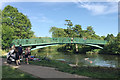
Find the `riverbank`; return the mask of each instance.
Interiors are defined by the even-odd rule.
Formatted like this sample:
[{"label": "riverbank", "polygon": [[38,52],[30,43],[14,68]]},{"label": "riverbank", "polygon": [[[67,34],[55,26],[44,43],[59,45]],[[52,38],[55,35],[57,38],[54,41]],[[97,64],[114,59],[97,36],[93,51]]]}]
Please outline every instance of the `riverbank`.
[{"label": "riverbank", "polygon": [[[40,57],[40,61],[30,61],[29,60],[30,64],[39,66],[43,66],[47,67],[56,68],[54,69],[62,72],[66,72],[67,73],[80,75],[89,77],[97,79],[103,79],[108,78],[113,80],[118,79],[120,79],[119,75],[120,69],[120,68],[115,68],[109,67],[111,68],[103,67],[93,67],[87,66],[89,67],[85,66],[76,66],[78,65],[71,66],[67,63],[63,61],[60,61],[52,60],[48,58],[44,59],[45,58]],[[23,64],[20,66],[25,66]],[[30,67],[28,64],[28,69]],[[21,68],[22,70],[22,67]]]},{"label": "riverbank", "polygon": [[[51,78],[52,79],[56,79],[54,80],[59,79],[63,79],[63,78],[67,79],[71,78],[72,80],[77,79],[78,79],[82,78],[83,80],[83,78],[87,80],[90,80],[91,78],[84,76],[76,75],[63,72],[59,71],[58,71],[54,68],[42,66],[34,65],[28,64],[30,65],[24,64],[26,63],[21,62],[21,65],[17,66],[14,65],[16,64],[7,64],[5,60],[6,59],[3,59],[3,63],[6,65],[8,65],[14,69],[10,69],[8,73],[7,73],[10,77],[10,74],[11,70],[15,69],[13,70],[19,70],[24,73],[29,73],[31,76],[31,77],[25,77],[27,78],[21,77],[20,78],[25,79],[36,80],[36,79],[40,80],[38,79],[42,80],[40,79],[44,80],[48,79],[49,80]],[[13,74],[16,74],[17,72],[16,73],[12,73],[11,77],[9,78],[15,78],[13,77]],[[33,78],[32,79],[32,75],[34,77],[34,76],[37,78]],[[20,77],[22,75],[23,76],[25,75],[21,74]],[[19,77],[14,77],[17,78]],[[6,70],[8,70],[7,68]],[[19,72],[18,75],[19,76]]]},{"label": "riverbank", "polygon": [[48,60],[42,60],[40,61],[30,61],[30,64],[37,65],[41,66],[52,67],[59,71],[66,72],[71,74],[75,74],[79,75],[86,76],[99,79],[107,78],[114,79],[112,80],[119,78],[120,78],[119,75],[120,68],[119,70],[119,68],[115,68],[109,67],[111,68],[103,67],[91,67],[87,66],[89,67],[83,66],[75,66],[73,67],[66,63],[62,61]]}]

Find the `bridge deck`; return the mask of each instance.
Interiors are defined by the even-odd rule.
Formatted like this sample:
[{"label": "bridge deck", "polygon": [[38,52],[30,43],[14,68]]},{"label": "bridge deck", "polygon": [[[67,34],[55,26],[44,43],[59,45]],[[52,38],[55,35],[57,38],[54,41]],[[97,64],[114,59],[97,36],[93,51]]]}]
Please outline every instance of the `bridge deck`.
[{"label": "bridge deck", "polygon": [[34,38],[32,39],[21,39],[13,40],[13,42],[11,42],[17,46],[20,44],[22,44],[22,46],[27,46],[40,45],[46,45],[50,44],[48,45],[53,44],[68,44],[70,43],[75,44],[73,43],[82,44],[91,44],[104,45],[108,42],[104,40],[98,40],[88,39],[84,40],[83,38],[73,38],[75,39],[69,38]]}]

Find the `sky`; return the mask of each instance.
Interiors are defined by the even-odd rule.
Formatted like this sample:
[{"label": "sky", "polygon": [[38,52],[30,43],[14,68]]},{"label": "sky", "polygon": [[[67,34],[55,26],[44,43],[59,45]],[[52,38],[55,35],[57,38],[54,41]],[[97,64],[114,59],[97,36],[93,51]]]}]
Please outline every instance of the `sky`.
[{"label": "sky", "polygon": [[79,24],[81,25],[84,30],[85,28],[86,30],[87,26],[92,26],[97,35],[103,36],[107,36],[107,34],[113,34],[116,36],[118,32],[118,3],[116,2],[5,2],[3,3],[2,4],[2,10],[3,10],[5,6],[10,5],[17,8],[19,12],[20,12],[27,16],[30,20],[32,25],[32,29],[37,37],[51,37],[51,35],[53,34],[49,33],[50,28],[54,26],[60,28],[66,28],[68,27],[63,24],[67,23],[64,21],[67,19],[71,20],[74,25]]}]

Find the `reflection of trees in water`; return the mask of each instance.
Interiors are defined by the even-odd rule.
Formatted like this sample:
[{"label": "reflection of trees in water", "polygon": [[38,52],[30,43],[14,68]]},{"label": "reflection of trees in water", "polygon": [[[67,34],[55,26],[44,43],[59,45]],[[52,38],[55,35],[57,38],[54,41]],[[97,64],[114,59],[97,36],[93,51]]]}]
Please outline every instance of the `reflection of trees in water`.
[{"label": "reflection of trees in water", "polygon": [[75,55],[75,61],[76,59],[75,64],[77,66],[78,66],[79,60],[77,55]]},{"label": "reflection of trees in water", "polygon": [[100,57],[104,58],[104,60],[111,60],[118,61],[119,57],[120,56],[114,55],[109,55],[99,54]]},{"label": "reflection of trees in water", "polygon": [[112,55],[102,55],[100,54],[96,55],[98,54],[94,55],[96,54],[91,55],[87,54],[88,55],[84,54],[68,54],[70,53],[65,54],[64,52],[50,51],[49,49],[45,51],[41,51],[37,54],[41,56],[46,56],[52,59],[63,59],[67,62],[77,65],[81,65],[81,66],[85,64],[87,65],[91,65],[85,61],[85,58],[89,58],[90,61],[93,61],[92,65],[95,65],[95,63],[99,63],[99,61],[102,65],[102,62],[107,61],[108,61],[111,66],[113,65],[111,64],[118,65],[117,60],[118,62],[118,56]]}]

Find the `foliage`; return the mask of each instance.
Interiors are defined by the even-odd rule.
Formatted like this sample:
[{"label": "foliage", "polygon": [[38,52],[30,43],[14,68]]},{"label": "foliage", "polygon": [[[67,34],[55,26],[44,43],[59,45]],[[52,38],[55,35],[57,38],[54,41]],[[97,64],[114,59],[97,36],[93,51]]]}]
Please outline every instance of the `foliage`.
[{"label": "foliage", "polygon": [[68,34],[66,34],[65,29],[54,27],[50,27],[52,28],[48,31],[51,32],[52,32],[52,37],[68,37]]},{"label": "foliage", "polygon": [[67,25],[67,29],[60,28],[54,27],[56,26],[52,27],[51,28],[49,31],[50,32],[52,32],[52,37],[73,37],[73,38],[77,37],[81,38],[85,38],[88,39],[86,38],[91,39],[101,39],[101,40],[105,38],[105,36],[100,37],[100,36],[95,34],[95,31],[94,31],[92,26],[88,26],[86,30],[83,30],[81,25],[78,24],[74,25],[73,25],[71,20],[64,20],[68,23],[64,24]]},{"label": "foliage", "polygon": [[[78,37],[76,38],[91,39],[106,40],[108,41],[108,44],[104,46],[104,49],[102,50],[95,50],[94,51],[95,47],[88,47],[83,45],[79,45],[78,43],[79,52],[82,53],[87,53],[85,52],[90,53],[103,53],[116,54],[120,54],[120,39],[119,41],[120,37],[120,32],[117,36],[116,38],[113,34],[108,34],[107,37],[103,36],[101,36],[97,35],[93,29],[93,28],[92,26],[88,26],[87,29],[83,30],[81,25],[78,24],[74,25],[73,24],[71,20],[64,20],[66,21],[67,29],[59,28],[55,27],[51,27],[50,32],[52,32],[52,37],[69,37],[74,38]],[[57,49],[59,50],[57,51],[64,51],[75,52],[75,44],[67,44],[62,47]]]},{"label": "foliage", "polygon": [[106,38],[104,39],[110,42],[115,40],[115,38],[113,34],[108,34]]},{"label": "foliage", "polygon": [[10,46],[11,43],[13,39],[20,39],[31,38],[33,36],[34,32],[32,30],[31,32],[31,27],[32,27],[31,23],[27,16],[22,13],[21,13],[17,10],[18,9],[13,7],[9,5],[5,7],[2,11],[2,49],[5,49]]},{"label": "foliage", "polygon": [[[76,38],[90,39],[95,39],[104,40],[105,38],[105,36],[101,36],[101,38],[99,35],[95,34],[95,31],[94,31],[92,26],[88,26],[86,30],[83,30],[81,25],[78,24],[74,25],[73,24],[71,20],[65,20],[66,24],[64,24],[68,27],[66,28],[68,29],[58,28],[54,26],[55,27],[50,27],[52,28],[48,31],[52,33],[52,37],[69,37],[74,38],[78,37]],[[76,48],[75,44],[67,44],[62,47],[57,49],[59,50],[57,51],[63,51],[76,52]],[[86,52],[91,50],[91,47],[86,46],[77,44],[79,48],[79,52],[82,53],[86,53]]]},{"label": "foliage", "polygon": [[105,48],[99,52],[101,53],[112,54],[120,54],[120,33],[118,33],[117,37],[112,38],[114,37],[113,36],[111,37],[107,37],[109,41],[109,43],[103,47]]},{"label": "foliage", "polygon": [[2,47],[3,49],[7,49],[9,47],[9,43],[10,45],[13,39],[14,30],[9,26],[2,25],[2,45],[3,45]]}]

